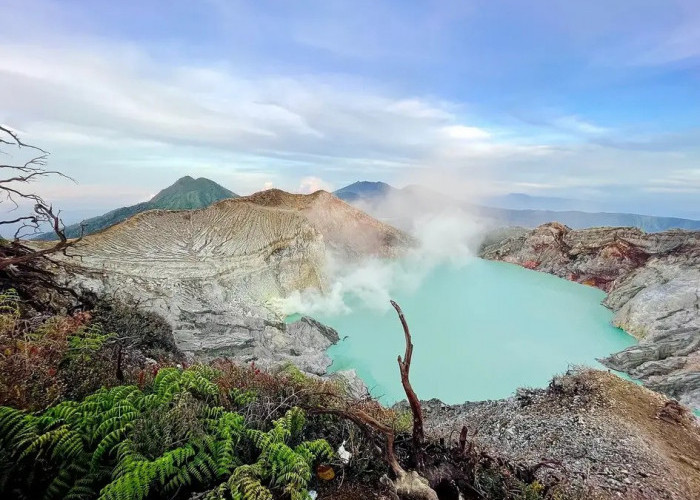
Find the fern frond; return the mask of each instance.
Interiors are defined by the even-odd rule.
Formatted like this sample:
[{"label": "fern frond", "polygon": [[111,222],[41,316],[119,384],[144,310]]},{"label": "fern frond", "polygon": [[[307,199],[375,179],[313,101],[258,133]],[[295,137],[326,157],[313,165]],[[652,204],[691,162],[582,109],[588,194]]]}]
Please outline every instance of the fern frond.
[{"label": "fern frond", "polygon": [[49,431],[38,436],[28,444],[24,450],[20,453],[19,458],[21,460],[31,455],[40,453],[42,451],[48,452],[51,448],[61,441],[64,436],[70,433],[70,429],[65,424],[55,429]]},{"label": "fern frond", "polygon": [[20,410],[8,407],[0,407],[0,448],[10,450],[15,450],[20,449],[26,442],[36,438],[37,432],[37,425],[36,418]]},{"label": "fern frond", "polygon": [[295,447],[295,452],[305,458],[309,464],[310,464],[317,460],[330,460],[335,456],[335,452],[333,449],[325,439],[319,439],[317,440],[304,442]]},{"label": "fern frond", "polygon": [[101,460],[103,456],[110,453],[119,443],[123,439],[127,432],[131,428],[131,424],[127,424],[123,427],[117,428],[105,436],[99,443],[92,457],[92,462],[94,466],[96,464]]},{"label": "fern frond", "polygon": [[61,469],[58,474],[51,482],[48,486],[45,493],[44,498],[46,500],[57,498],[62,498],[65,491],[66,491],[70,488],[71,474],[68,469]]}]

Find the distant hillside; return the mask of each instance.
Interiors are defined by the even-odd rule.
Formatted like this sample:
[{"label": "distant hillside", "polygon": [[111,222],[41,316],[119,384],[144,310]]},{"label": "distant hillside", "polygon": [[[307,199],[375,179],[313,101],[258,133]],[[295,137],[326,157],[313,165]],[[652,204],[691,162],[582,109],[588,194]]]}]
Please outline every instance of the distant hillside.
[{"label": "distant hillside", "polygon": [[359,181],[333,192],[336,197],[350,203],[357,200],[372,199],[384,196],[393,191],[398,191],[397,189],[383,182]]},{"label": "distant hillside", "polygon": [[172,210],[192,209],[203,208],[223,199],[240,197],[238,195],[220,185],[215,182],[205,178],[199,178],[195,179],[189,176],[178,179],[173,185],[164,189],[154,196],[149,202],[154,208]]},{"label": "distant hillside", "polygon": [[574,229],[581,229],[593,227],[637,227],[646,232],[659,232],[671,229],[700,230],[700,221],[682,218],[651,216],[635,214],[598,212],[593,213],[578,211],[523,210],[502,209],[487,207],[481,207],[481,213],[500,221],[505,225],[533,228],[545,223],[555,221],[566,225]]},{"label": "distant hillside", "polygon": [[[228,198],[236,198],[240,196],[208,179],[204,178],[195,179],[189,176],[178,179],[175,183],[159,192],[151,200],[126,207],[122,207],[111,211],[103,215],[87,219],[82,222],[85,235],[95,233],[142,212],[155,209],[176,210],[190,210],[207,207],[213,203]],[[81,230],[81,224],[74,224],[66,227],[66,236],[70,238],[79,237]],[[54,232],[47,232],[35,238],[41,240],[48,240],[55,239]]]},{"label": "distant hillside", "polygon": [[[636,227],[648,232],[658,232],[670,229],[700,230],[700,220],[621,213],[589,212],[574,210],[552,210],[500,208],[468,204],[420,186],[410,186],[400,190],[382,182],[368,182],[360,181],[333,192],[336,196],[351,204],[356,204],[372,215],[407,230],[412,214],[420,214],[447,208],[461,208],[476,214],[480,217],[500,226],[517,226],[533,228],[545,223],[555,221],[562,223],[574,229],[608,226],[613,227]],[[525,195],[515,195],[511,197],[521,199]],[[528,202],[533,203],[537,198],[528,198]],[[382,203],[388,196],[390,203]]]},{"label": "distant hillside", "polygon": [[601,207],[592,201],[559,197],[539,196],[535,196],[522,193],[511,193],[504,195],[490,197],[482,201],[483,204],[492,207],[514,210],[536,210],[559,211],[573,211],[596,212],[601,211]]}]

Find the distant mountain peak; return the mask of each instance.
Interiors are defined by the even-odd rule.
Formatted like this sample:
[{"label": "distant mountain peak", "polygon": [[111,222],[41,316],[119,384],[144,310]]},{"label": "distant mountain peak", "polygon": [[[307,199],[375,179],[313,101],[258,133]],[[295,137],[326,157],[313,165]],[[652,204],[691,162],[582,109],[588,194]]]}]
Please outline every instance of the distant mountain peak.
[{"label": "distant mountain peak", "polygon": [[390,185],[382,181],[368,181],[365,180],[361,181],[356,181],[345,188],[353,188],[360,187],[358,188],[369,187],[391,187]]},{"label": "distant mountain peak", "polygon": [[149,203],[154,204],[154,208],[169,209],[183,209],[202,208],[216,201],[223,199],[237,197],[238,195],[209,179],[202,177],[196,179],[190,176],[184,176],[179,179],[173,184],[162,190],[151,199]]},{"label": "distant mountain peak", "polygon": [[336,197],[348,202],[366,198],[370,198],[386,194],[396,189],[385,182],[377,181],[358,181],[333,192]]},{"label": "distant mountain peak", "polygon": [[[351,204],[356,203],[373,216],[381,220],[389,221],[397,227],[409,229],[413,223],[411,216],[406,213],[431,213],[449,207],[466,210],[481,221],[493,225],[535,227],[547,222],[558,221],[576,229],[605,226],[620,227],[637,227],[647,232],[657,232],[675,228],[690,230],[700,230],[700,221],[680,218],[585,210],[585,201],[572,199],[528,195],[524,193],[513,193],[488,199],[488,204],[476,205],[461,201],[420,185],[410,185],[398,190],[383,182],[358,181],[334,192],[335,196]],[[387,193],[391,193],[393,203],[379,203]]]},{"label": "distant mountain peak", "polygon": [[[168,210],[190,210],[204,208],[220,200],[239,197],[240,196],[209,179],[203,177],[197,178],[188,175],[180,178],[172,184],[160,191],[149,201],[130,206],[118,208],[103,215],[91,218],[82,222],[85,229],[83,234],[91,234],[102,230],[137,214],[149,210],[157,209]],[[81,224],[74,224],[66,227],[66,235],[70,238],[79,236],[81,231]],[[55,234],[51,232],[40,235],[37,239],[55,239]]]}]

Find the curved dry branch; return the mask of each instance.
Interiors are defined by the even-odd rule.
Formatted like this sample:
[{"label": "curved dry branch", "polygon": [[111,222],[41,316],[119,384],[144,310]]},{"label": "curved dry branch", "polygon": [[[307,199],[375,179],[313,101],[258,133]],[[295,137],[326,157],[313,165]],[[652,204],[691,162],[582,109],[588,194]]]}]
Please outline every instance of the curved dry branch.
[{"label": "curved dry branch", "polygon": [[30,145],[25,143],[20,140],[18,134],[5,126],[0,125],[0,132],[4,133],[12,139],[12,141],[9,141],[0,137],[0,143],[1,143],[34,149],[46,154],[48,154],[46,151],[36,146]]},{"label": "curved dry branch", "polygon": [[[328,394],[323,405],[310,406],[301,405],[309,414],[319,414],[332,415],[349,420],[365,431],[370,430],[380,433],[386,440],[384,456],[396,479],[388,482],[400,498],[410,498],[416,500],[438,500],[438,496],[430,486],[428,480],[415,471],[407,472],[398,461],[394,447],[396,438],[394,429],[363,409],[360,402],[351,400],[332,394]],[[404,358],[398,357],[399,364],[403,386],[410,403],[413,416],[413,438],[414,458],[418,469],[423,469],[425,461],[423,419],[421,405],[410,384],[409,378],[410,364],[412,357],[413,347],[410,331],[400,306],[392,300],[391,303],[398,313],[404,332],[406,347]]]},{"label": "curved dry branch", "polygon": [[406,346],[403,361],[400,355],[398,357],[398,363],[400,371],[402,385],[406,394],[411,409],[413,420],[413,430],[412,435],[413,449],[417,468],[421,469],[424,465],[424,445],[425,439],[422,408],[419,400],[410,382],[409,376],[413,350],[413,346],[410,331],[403,312],[400,307],[395,301],[391,300],[391,304],[397,312],[404,332]]},{"label": "curved dry branch", "polygon": [[385,456],[387,463],[396,477],[403,477],[406,473],[397,460],[394,449],[395,436],[394,431],[391,427],[381,422],[365,412],[359,409],[351,407],[343,408],[328,408],[317,407],[313,408],[306,408],[306,411],[311,414],[321,414],[337,416],[351,421],[361,428],[368,428],[378,432],[384,435],[386,441]]}]

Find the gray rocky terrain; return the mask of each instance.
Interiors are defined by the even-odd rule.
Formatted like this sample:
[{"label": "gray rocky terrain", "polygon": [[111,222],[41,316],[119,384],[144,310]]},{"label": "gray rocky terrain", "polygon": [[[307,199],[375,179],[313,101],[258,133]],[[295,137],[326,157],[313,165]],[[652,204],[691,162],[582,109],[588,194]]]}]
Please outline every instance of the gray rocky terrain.
[{"label": "gray rocky terrain", "polygon": [[557,223],[549,223],[530,231],[517,230],[500,234],[501,238],[491,238],[480,253],[484,258],[509,262],[600,288],[609,293],[604,304],[614,311],[613,324],[625,330],[639,339],[639,344],[600,360],[611,368],[626,372],[649,387],[671,396],[692,407],[700,408],[700,232],[676,230],[649,234],[633,228],[602,228],[574,230]]},{"label": "gray rocky terrain", "polygon": [[686,408],[661,395],[602,371],[588,370],[555,377],[547,389],[520,389],[515,396],[502,400],[446,405],[437,400],[423,401],[426,432],[432,438],[441,438],[448,442],[457,442],[463,425],[467,427],[469,441],[493,455],[538,471],[535,475],[543,485],[554,490],[561,488],[559,498],[592,499],[601,498],[652,499],[691,499],[700,496],[700,429],[697,421]]},{"label": "gray rocky terrain", "polygon": [[324,290],[328,278],[324,274],[326,259],[331,255],[341,255],[345,260],[371,256],[389,257],[413,244],[409,236],[376,220],[325,192],[308,195],[295,195],[271,189],[249,197],[225,200],[203,209],[190,211],[155,210],[142,213],[96,234],[87,236],[68,252],[68,256],[58,256],[58,271],[66,285],[99,295],[114,296],[160,314],[171,324],[178,347],[188,355],[202,359],[224,356],[265,365],[290,361],[309,374],[324,374],[330,362],[324,350],[338,339],[335,332],[308,318],[286,325],[274,302],[295,290],[310,289]]}]

